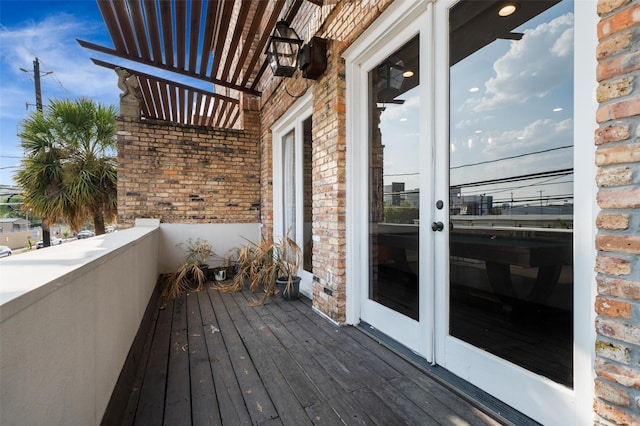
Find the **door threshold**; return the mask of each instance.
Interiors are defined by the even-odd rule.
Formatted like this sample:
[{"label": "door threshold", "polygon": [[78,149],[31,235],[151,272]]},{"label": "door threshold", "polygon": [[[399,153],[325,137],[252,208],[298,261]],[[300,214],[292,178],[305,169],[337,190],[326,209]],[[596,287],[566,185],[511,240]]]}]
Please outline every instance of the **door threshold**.
[{"label": "door threshold", "polygon": [[457,376],[440,366],[431,364],[424,358],[362,320],[356,328],[357,328],[378,342],[408,361],[438,382],[462,398],[471,403],[486,414],[505,425],[518,426],[540,426],[541,424],[489,394],[476,386]]}]

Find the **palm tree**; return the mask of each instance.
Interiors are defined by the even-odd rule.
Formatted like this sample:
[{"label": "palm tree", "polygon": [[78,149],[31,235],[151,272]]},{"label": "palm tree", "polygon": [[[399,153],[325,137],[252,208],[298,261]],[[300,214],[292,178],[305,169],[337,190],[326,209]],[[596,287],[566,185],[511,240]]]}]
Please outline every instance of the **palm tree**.
[{"label": "palm tree", "polygon": [[[43,217],[43,231],[53,223],[63,218],[73,230],[79,230],[88,218],[93,219],[96,234],[104,234],[106,222],[116,219],[117,211],[116,159],[112,156],[117,146],[116,136],[115,107],[96,104],[91,100],[82,98],[74,101],[66,100],[52,100],[44,113],[34,112],[24,121],[24,129],[19,135],[26,153],[21,169],[16,173],[16,179],[25,197],[25,206]],[[42,241],[47,245],[47,234]]]}]

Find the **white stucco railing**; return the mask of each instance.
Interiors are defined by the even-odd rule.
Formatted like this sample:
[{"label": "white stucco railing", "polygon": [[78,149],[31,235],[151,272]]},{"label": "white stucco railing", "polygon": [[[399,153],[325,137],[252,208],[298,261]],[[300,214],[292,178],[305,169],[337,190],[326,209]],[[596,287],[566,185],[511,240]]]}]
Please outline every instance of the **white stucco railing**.
[{"label": "white stucco railing", "polygon": [[[231,248],[261,239],[259,223],[239,224],[161,224],[156,220],[142,219],[132,228],[0,259],[0,425],[96,425],[100,424],[157,282],[159,274],[170,272],[182,261],[184,255],[179,246],[190,238],[201,238],[210,241],[215,253],[222,257]],[[211,266],[216,266],[221,257],[215,257]]]},{"label": "white stucco railing", "polygon": [[0,259],[0,424],[59,425],[81,425],[99,424],[157,282],[159,271],[158,248],[161,234],[158,220],[140,221],[134,228]]}]

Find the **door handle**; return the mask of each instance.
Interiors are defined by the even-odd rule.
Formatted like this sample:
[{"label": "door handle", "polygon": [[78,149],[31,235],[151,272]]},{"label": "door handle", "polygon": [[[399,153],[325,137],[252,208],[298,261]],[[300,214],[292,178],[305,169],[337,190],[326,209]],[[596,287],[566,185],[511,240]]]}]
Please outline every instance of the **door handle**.
[{"label": "door handle", "polygon": [[431,225],[432,230],[435,231],[442,231],[444,228],[444,224],[441,222],[433,222]]}]

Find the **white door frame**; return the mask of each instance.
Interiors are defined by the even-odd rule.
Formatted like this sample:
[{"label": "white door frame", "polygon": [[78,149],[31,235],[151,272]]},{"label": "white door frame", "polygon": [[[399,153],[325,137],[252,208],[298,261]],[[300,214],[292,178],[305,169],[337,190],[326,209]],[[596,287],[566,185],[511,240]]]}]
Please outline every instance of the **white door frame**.
[{"label": "white door frame", "polygon": [[[272,151],[273,215],[273,237],[276,241],[287,233],[283,225],[284,221],[283,196],[283,153],[282,140],[285,135],[294,130],[295,151],[296,203],[295,209],[296,213],[295,241],[304,251],[303,234],[304,189],[302,184],[304,163],[303,150],[303,122],[312,116],[313,110],[312,90],[309,90],[289,108],[285,114],[272,125]],[[302,279],[300,285],[300,292],[309,298],[312,298],[313,275],[301,268],[298,274]]]},{"label": "white door frame", "polygon": [[[431,1],[414,2],[396,1],[343,53],[346,63],[347,209],[346,224],[347,262],[346,317],[349,324],[357,324],[362,316],[364,279],[368,280],[368,250],[362,243],[364,235],[368,235],[368,220],[362,220],[361,211],[368,211],[368,188],[361,185],[368,182],[367,151],[368,147],[367,70],[368,60],[400,34],[420,13],[425,21],[421,29],[421,93],[428,112],[421,133],[428,134],[428,151],[432,149],[432,141],[448,140],[448,20],[444,3],[453,4],[454,0],[435,1],[436,12],[432,13]],[[575,23],[574,38],[581,41],[575,43],[574,123],[574,177],[575,181],[574,210],[579,213],[574,221],[574,283],[574,391],[553,383],[538,387],[540,377],[535,375],[527,384],[508,382],[507,389],[531,385],[531,400],[522,409],[532,416],[540,409],[556,417],[548,421],[579,425],[592,423],[594,343],[595,339],[593,308],[596,288],[594,266],[596,254],[593,243],[596,234],[595,219],[597,214],[593,136],[596,125],[594,118],[597,105],[594,98],[596,83],[595,72],[597,64],[595,60],[597,17],[595,0],[574,2]],[[425,292],[431,292],[429,301],[420,300],[420,306],[433,312],[435,329],[431,330],[435,346],[416,351],[430,361],[447,363],[447,346],[467,345],[448,336],[448,289],[433,285]],[[421,271],[435,271],[433,282],[447,282],[448,278],[448,255],[429,248],[434,237],[423,231],[420,242]],[[565,418],[560,420],[552,409],[536,406],[535,394],[556,386]],[[448,176],[448,153],[441,149],[429,163],[434,176]],[[496,379],[495,375],[476,378],[461,374],[467,380],[479,384],[509,404],[511,396],[508,391],[486,386],[486,382]],[[421,209],[421,224],[437,220],[447,223],[448,209],[437,212],[432,208]],[[449,193],[442,193],[442,183],[437,192],[427,183],[421,182],[421,197],[448,200]],[[448,236],[444,233],[435,236],[439,247],[446,247]],[[491,355],[478,354],[478,363],[492,362]],[[448,365],[448,369],[464,370],[464,365]],[[423,40],[429,40],[429,46],[423,46]],[[476,349],[467,344],[472,353]]]},{"label": "white door frame", "polygon": [[[353,283],[358,285],[347,285],[347,323],[358,323],[361,318],[370,318],[375,315],[384,316],[384,320],[372,325],[385,334],[393,335],[396,340],[427,359],[432,358],[432,331],[431,320],[433,298],[429,294],[433,286],[428,273],[421,272],[419,279],[419,321],[411,319],[368,299],[369,271],[368,245],[361,243],[363,236],[368,235],[369,188],[368,149],[368,122],[368,73],[387,57],[417,35],[420,35],[420,70],[428,68],[428,47],[431,43],[428,32],[420,30],[428,26],[427,18],[431,3],[424,0],[412,2],[394,2],[344,54],[347,64],[346,74],[347,88],[347,178],[348,183],[346,228],[347,248],[347,261],[347,283]],[[420,159],[430,159],[427,132],[429,123],[420,121]],[[428,265],[432,251],[425,248],[433,245],[423,240],[432,238],[430,234],[420,231],[420,264]],[[431,79],[420,76],[420,97],[424,99]],[[426,172],[420,176],[421,187],[427,188],[431,180]],[[420,105],[420,115],[424,117],[431,116],[428,105]],[[428,214],[421,209],[420,214],[421,223],[425,223]],[[430,195],[428,189],[421,197]]]}]

